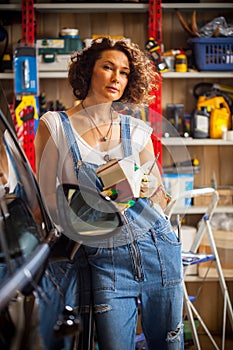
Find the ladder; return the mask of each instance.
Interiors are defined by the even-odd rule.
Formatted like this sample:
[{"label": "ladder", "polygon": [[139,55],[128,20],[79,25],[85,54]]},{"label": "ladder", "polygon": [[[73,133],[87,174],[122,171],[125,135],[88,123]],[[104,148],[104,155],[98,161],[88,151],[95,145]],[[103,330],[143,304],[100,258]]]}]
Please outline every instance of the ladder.
[{"label": "ladder", "polygon": [[[219,347],[197,308],[194,306],[192,298],[188,294],[185,282],[183,280],[184,292],[184,303],[186,312],[193,338],[195,349],[201,350],[200,342],[197,330],[195,325],[195,321],[194,317],[196,317],[216,350],[225,350],[226,328],[227,315],[231,326],[233,331],[233,313],[232,306],[222,269],[212,230],[210,223],[210,220],[217,206],[218,198],[219,198],[218,193],[214,188],[204,188],[202,189],[195,189],[185,192],[180,196],[172,200],[169,204],[166,210],[166,214],[170,217],[180,210],[176,209],[177,200],[183,198],[192,198],[205,195],[211,195],[209,204],[201,220],[194,240],[191,247],[190,263],[184,262],[187,255],[183,252],[184,278],[187,265],[199,264],[208,260],[215,260],[218,275],[218,279],[221,289],[223,300],[223,312],[222,329],[221,348]],[[212,254],[203,257],[203,254],[198,254],[197,252],[205,233],[207,233],[208,238]],[[180,218],[179,220],[178,226],[180,226]],[[193,260],[191,256],[193,253]],[[182,214],[186,214],[184,211]],[[178,233],[180,228],[178,227]]]}]

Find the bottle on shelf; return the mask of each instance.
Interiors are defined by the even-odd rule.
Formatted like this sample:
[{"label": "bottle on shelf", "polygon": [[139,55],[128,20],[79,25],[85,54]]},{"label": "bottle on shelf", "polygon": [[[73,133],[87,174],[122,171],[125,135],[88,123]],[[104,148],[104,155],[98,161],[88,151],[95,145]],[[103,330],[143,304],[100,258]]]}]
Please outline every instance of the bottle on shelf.
[{"label": "bottle on shelf", "polygon": [[193,113],[191,120],[191,133],[193,138],[201,138],[199,139],[208,138],[209,136],[209,131],[210,117],[206,107],[201,107],[201,109],[199,110],[195,109],[195,111]]}]

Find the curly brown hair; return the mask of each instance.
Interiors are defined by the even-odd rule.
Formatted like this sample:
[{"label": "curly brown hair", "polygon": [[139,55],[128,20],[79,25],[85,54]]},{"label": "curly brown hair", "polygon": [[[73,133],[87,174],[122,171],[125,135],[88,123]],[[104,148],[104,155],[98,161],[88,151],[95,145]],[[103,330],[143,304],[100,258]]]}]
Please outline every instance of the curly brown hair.
[{"label": "curly brown hair", "polygon": [[71,63],[69,69],[68,79],[73,91],[74,96],[79,100],[84,100],[87,95],[89,88],[93,70],[96,61],[100,58],[103,51],[110,50],[117,50],[122,52],[128,57],[130,68],[130,73],[128,79],[128,83],[122,96],[119,100],[119,102],[123,102],[141,104],[147,103],[152,100],[151,90],[156,88],[155,79],[156,75],[155,68],[147,52],[142,51],[136,43],[128,44],[126,41],[122,40],[115,41],[109,38],[104,37],[93,40],[92,45],[89,47],[77,52],[76,54],[71,57]]}]

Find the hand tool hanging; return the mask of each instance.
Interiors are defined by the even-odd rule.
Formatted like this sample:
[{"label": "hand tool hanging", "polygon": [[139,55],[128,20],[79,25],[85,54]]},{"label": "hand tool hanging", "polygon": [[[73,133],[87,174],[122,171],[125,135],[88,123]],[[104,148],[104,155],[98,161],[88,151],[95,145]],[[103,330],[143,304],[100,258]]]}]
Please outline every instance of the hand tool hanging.
[{"label": "hand tool hanging", "polygon": [[[196,129],[200,130],[197,124],[198,118],[200,115],[203,122],[203,115],[205,115],[208,122],[208,129],[205,133],[205,137],[216,138],[222,138],[224,131],[232,129],[232,114],[233,116],[232,99],[233,87],[224,85],[216,84],[206,82],[202,82],[195,85],[193,89],[193,94],[197,101],[195,110],[192,117],[192,125],[196,125]],[[192,127],[193,138],[195,136],[195,127]],[[200,138],[200,134],[198,131],[197,138]]]},{"label": "hand tool hanging", "polygon": [[37,64],[37,57],[35,43],[34,3],[34,0],[22,0],[22,38],[15,48],[14,53],[14,66],[15,88],[15,103],[16,125],[16,130],[18,137],[20,134],[20,141],[33,170],[35,170],[35,156],[33,143],[35,134],[38,124],[39,107],[38,98],[38,87]]},{"label": "hand tool hanging", "polygon": [[176,10],[176,14],[182,26],[189,35],[193,37],[200,37],[200,35],[198,31],[198,29],[196,17],[196,11],[193,11],[191,20],[191,24],[188,23],[184,18],[180,12],[181,11]]}]

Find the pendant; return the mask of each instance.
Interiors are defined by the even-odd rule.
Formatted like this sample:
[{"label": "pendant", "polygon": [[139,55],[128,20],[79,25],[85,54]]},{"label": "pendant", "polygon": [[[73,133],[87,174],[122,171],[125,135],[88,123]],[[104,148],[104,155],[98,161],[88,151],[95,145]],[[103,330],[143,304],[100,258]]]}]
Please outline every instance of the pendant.
[{"label": "pendant", "polygon": [[110,157],[107,153],[104,157],[104,159],[107,163],[108,162],[110,161]]},{"label": "pendant", "polygon": [[105,143],[108,139],[107,138],[107,136],[103,136],[103,140]]}]

